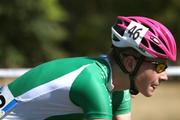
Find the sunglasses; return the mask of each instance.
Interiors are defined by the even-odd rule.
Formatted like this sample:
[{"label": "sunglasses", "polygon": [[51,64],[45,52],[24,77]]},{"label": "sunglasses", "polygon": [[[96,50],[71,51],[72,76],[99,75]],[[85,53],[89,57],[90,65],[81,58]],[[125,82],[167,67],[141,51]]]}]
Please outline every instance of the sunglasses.
[{"label": "sunglasses", "polygon": [[155,66],[155,71],[158,73],[164,72],[167,68],[168,67],[166,63],[164,62],[165,63],[156,61],[145,60],[145,62],[149,62]]}]

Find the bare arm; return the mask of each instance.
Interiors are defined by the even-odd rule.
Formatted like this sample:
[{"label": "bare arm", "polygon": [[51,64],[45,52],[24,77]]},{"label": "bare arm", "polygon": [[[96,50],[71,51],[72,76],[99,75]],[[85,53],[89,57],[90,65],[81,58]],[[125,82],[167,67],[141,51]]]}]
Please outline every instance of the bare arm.
[{"label": "bare arm", "polygon": [[113,120],[131,120],[131,113],[127,113],[127,114],[118,115],[114,115],[113,118]]},{"label": "bare arm", "polygon": [[[128,114],[115,115],[113,115],[113,120],[131,120],[131,113],[126,113]],[[89,120],[107,120],[105,119],[86,119]]]}]

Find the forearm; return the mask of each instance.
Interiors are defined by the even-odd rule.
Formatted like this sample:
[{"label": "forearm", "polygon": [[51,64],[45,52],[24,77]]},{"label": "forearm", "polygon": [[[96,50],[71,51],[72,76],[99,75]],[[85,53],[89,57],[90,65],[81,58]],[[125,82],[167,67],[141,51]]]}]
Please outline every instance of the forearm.
[{"label": "forearm", "polygon": [[[131,120],[131,113],[126,113],[128,114],[115,115],[113,115],[113,120]],[[107,120],[105,119],[86,119],[89,120]]]},{"label": "forearm", "polygon": [[127,114],[118,115],[114,115],[113,118],[113,120],[131,120],[131,113],[127,113]]}]

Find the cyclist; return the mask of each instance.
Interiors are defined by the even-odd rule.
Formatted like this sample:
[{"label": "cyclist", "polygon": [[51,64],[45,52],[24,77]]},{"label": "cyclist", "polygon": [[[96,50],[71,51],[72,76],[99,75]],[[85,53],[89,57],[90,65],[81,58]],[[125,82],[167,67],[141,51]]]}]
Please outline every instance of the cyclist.
[{"label": "cyclist", "polygon": [[149,18],[137,16],[123,17],[125,16],[118,16],[116,21],[112,27],[112,51],[106,56],[101,56],[96,58],[86,57],[82,57],[58,59],[39,65],[18,78],[7,86],[3,86],[1,89],[0,100],[1,100],[0,107],[1,118],[4,120],[79,120],[84,119],[97,120],[131,120],[131,104],[130,93],[135,96],[139,92],[148,97],[152,96],[154,91],[159,85],[161,81],[166,81],[168,78],[165,71],[169,60],[176,61],[176,43],[171,33],[165,26],[158,22]]}]

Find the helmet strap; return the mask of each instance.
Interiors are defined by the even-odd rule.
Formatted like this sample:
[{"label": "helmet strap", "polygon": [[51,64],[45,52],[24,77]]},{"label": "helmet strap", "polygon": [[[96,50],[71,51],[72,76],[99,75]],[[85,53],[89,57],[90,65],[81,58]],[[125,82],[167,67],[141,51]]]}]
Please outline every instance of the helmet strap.
[{"label": "helmet strap", "polygon": [[139,56],[141,57],[137,59],[137,62],[135,67],[133,71],[129,74],[130,84],[130,92],[132,95],[136,95],[140,92],[136,89],[138,88],[136,87],[134,78],[136,75],[139,69],[143,62],[144,58],[144,56]]},{"label": "helmet strap", "polygon": [[113,53],[112,51],[113,55],[113,56],[116,62],[119,66],[121,70],[125,73],[129,73],[123,64],[122,60],[123,62],[123,58],[121,54],[120,53],[119,49],[115,47],[113,47]]}]

